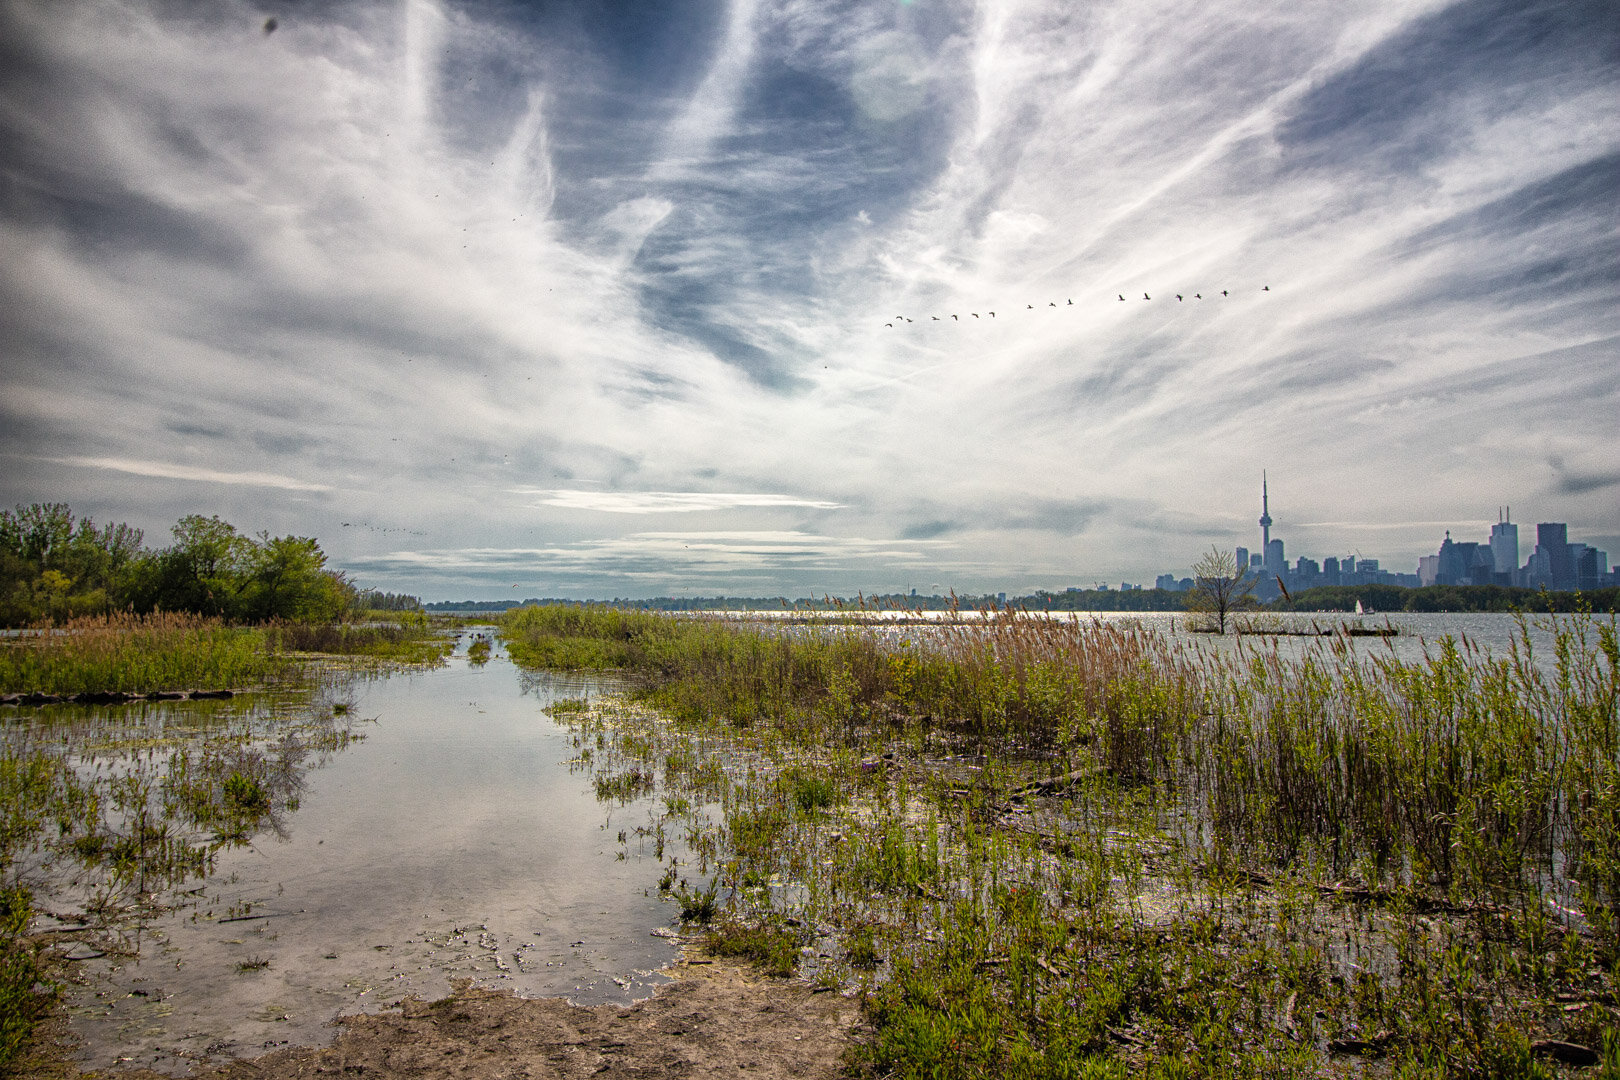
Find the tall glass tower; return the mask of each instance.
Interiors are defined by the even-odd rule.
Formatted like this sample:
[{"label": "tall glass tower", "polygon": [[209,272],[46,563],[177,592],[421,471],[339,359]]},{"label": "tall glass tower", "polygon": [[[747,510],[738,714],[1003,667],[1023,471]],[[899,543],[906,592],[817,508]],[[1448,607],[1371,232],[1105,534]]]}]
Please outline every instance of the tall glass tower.
[{"label": "tall glass tower", "polygon": [[1519,569],[1519,549],[1518,532],[1516,524],[1511,523],[1510,510],[1505,513],[1499,512],[1499,522],[1492,528],[1489,544],[1492,557],[1494,573],[1511,575]]}]

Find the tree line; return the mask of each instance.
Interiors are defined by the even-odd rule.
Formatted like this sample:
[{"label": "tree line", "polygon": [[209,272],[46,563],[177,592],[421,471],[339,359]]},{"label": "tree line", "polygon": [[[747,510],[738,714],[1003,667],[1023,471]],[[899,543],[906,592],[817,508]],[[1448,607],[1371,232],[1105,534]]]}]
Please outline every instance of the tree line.
[{"label": "tree line", "polygon": [[144,547],[142,530],[121,523],[99,526],[89,518],[77,519],[66,504],[44,503],[0,511],[0,625],[19,626],[113,612],[187,612],[245,622],[273,620],[326,621],[361,607],[417,608],[416,598],[358,590],[343,573],[326,567],[327,557],[313,537],[246,535],[216,516],[186,515],[171,528],[173,543],[157,550]]}]

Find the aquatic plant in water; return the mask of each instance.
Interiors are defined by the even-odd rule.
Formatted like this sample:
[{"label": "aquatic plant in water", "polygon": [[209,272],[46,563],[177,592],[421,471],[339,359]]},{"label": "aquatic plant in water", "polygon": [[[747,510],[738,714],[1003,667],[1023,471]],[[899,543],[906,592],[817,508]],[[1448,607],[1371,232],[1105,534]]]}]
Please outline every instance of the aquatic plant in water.
[{"label": "aquatic plant in water", "polygon": [[592,764],[610,783],[632,771],[656,776],[663,798],[659,829],[683,819],[700,884],[675,891],[684,908],[716,922],[715,946],[765,959],[814,941],[810,978],[862,987],[872,1030],[859,1055],[878,1074],[904,1076],[1273,1076],[1335,1073],[1377,1056],[1396,1076],[1545,1076],[1584,1051],[1620,1075],[1614,1044],[1619,876],[1620,669],[1613,621],[1590,617],[1551,627],[1555,663],[1532,656],[1527,631],[1507,656],[1487,656],[1465,640],[1438,641],[1415,663],[1335,637],[1286,655],[1271,642],[1216,653],[1137,629],[1007,615],[900,636],[880,627],[753,627],[685,618],[650,625],[621,613],[574,610],[564,615],[514,614],[510,632],[533,638],[528,656],[608,657],[638,680],[631,696],[659,710],[651,719],[634,709],[595,730]]}]

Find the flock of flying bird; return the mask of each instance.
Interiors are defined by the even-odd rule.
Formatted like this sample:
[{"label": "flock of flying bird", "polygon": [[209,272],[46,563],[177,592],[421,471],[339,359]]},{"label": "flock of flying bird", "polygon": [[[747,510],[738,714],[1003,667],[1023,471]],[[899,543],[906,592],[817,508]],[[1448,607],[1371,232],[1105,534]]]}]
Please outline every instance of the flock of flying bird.
[{"label": "flock of flying bird", "polygon": [[[914,320],[903,315],[895,315],[893,321],[884,323],[885,327],[893,327],[914,322]],[[1181,293],[1174,294],[1178,302],[1185,302],[1189,297]],[[1199,301],[1203,300],[1202,293],[1193,293],[1190,298]],[[1142,298],[1145,302],[1152,300],[1150,294],[1144,291]],[[1218,294],[1224,298],[1230,296],[1229,290],[1224,289]],[[928,317],[932,321],[944,321],[940,316],[932,315]],[[988,316],[993,319],[997,317],[995,310],[987,310]],[[1126,297],[1121,293],[1116,295],[1119,302],[1126,302]],[[960,322],[959,316],[952,313],[948,319]],[[978,312],[970,312],[971,317],[975,319],[982,318]],[[1061,306],[1055,302],[1049,302],[1048,307],[1055,308]],[[1026,310],[1035,310],[1034,304],[1026,304]],[[1260,291],[1269,292],[1269,285],[1263,285]],[[1071,297],[1064,306],[1075,306]]]}]

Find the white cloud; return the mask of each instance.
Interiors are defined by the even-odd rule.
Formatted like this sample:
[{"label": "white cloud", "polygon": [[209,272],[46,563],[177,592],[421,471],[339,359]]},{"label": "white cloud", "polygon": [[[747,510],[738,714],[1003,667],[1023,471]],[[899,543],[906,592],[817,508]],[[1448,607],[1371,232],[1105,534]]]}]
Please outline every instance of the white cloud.
[{"label": "white cloud", "polygon": [[517,493],[535,497],[536,504],[607,513],[638,514],[709,511],[736,508],[778,507],[783,508],[800,507],[826,510],[839,509],[841,503],[768,493],[726,493],[657,491],[641,492],[616,492],[569,489],[533,490],[518,489]]},{"label": "white cloud", "polygon": [[271,488],[293,491],[328,492],[333,490],[330,485],[310,482],[276,474],[257,472],[231,472],[158,462],[108,458],[70,457],[42,458],[38,460],[80,468],[106,470],[148,477],[203,482],[201,483]]},{"label": "white cloud", "polygon": [[[605,25],[587,32],[538,10],[509,25],[455,0],[354,3],[288,17],[268,36],[256,8],[230,0],[200,14],[142,0],[73,5],[20,0],[0,8],[0,34],[26,63],[0,74],[0,143],[9,196],[0,210],[0,450],[20,465],[0,480],[4,501],[88,500],[100,520],[142,514],[249,506],[361,567],[385,556],[386,532],[340,528],[349,519],[422,532],[432,551],[542,551],[597,596],[621,579],[654,591],[679,569],[769,590],[770,577],[843,591],[885,583],[930,559],[965,587],[1138,579],[1186,566],[1208,542],[1250,541],[1259,470],[1270,468],[1277,521],[1332,549],[1360,523],[1389,523],[1386,565],[1433,550],[1419,523],[1481,521],[1500,503],[1595,536],[1620,533],[1612,486],[1620,319],[1612,182],[1620,91],[1590,31],[1570,31],[1554,4],[1511,13],[1527,33],[1481,34],[1436,2],[1258,3],[1238,14],[1191,0],[898,5],[769,0],[730,4],[720,25]],[[685,514],[694,531],[679,541],[631,527],[655,513]],[[1097,506],[1063,528],[1045,507]],[[951,536],[950,547],[884,541],[908,534]]]}]

